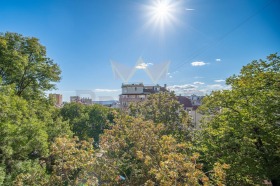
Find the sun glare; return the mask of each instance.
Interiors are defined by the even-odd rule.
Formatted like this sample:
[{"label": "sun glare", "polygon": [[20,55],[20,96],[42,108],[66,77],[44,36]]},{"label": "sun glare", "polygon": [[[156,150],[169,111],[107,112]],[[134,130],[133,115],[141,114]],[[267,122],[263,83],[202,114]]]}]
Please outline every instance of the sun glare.
[{"label": "sun glare", "polygon": [[163,19],[168,17],[171,12],[171,6],[169,5],[165,2],[161,2],[163,1],[159,2],[153,7],[154,9],[154,16],[155,16],[159,19]]},{"label": "sun glare", "polygon": [[148,19],[148,21],[147,25],[150,29],[151,25],[155,30],[159,30],[162,33],[167,29],[172,27],[174,23],[178,22],[176,15],[178,12],[178,1],[170,0],[153,0],[150,5],[146,6],[146,11]]}]

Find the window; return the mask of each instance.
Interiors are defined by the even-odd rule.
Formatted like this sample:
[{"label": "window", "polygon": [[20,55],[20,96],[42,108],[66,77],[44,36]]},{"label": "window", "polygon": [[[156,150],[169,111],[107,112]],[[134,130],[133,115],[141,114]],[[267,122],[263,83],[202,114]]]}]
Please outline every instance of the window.
[{"label": "window", "polygon": [[145,95],[138,95],[138,98],[145,98]]}]

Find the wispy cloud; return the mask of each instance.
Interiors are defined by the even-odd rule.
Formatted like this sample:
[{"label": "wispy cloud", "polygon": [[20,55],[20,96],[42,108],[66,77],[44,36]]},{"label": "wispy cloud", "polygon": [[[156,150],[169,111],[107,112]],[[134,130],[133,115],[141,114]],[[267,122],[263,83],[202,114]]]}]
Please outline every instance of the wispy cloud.
[{"label": "wispy cloud", "polygon": [[174,78],[172,77],[179,73],[179,71],[175,71],[173,72],[169,72],[167,73],[167,77],[172,78]]},{"label": "wispy cloud", "polygon": [[197,81],[192,83],[195,85],[202,85],[206,83],[202,82],[199,82]]},{"label": "wispy cloud", "polygon": [[223,89],[225,87],[223,85],[219,84],[211,84],[206,86],[208,89],[215,90]]},{"label": "wispy cloud", "polygon": [[207,91],[220,90],[228,90],[232,87],[228,85],[216,84],[209,84],[211,85],[207,85],[206,88],[209,90]]},{"label": "wispy cloud", "polygon": [[96,89],[93,91],[98,92],[119,92],[122,90],[120,89]]},{"label": "wispy cloud", "polygon": [[184,9],[187,11],[192,11],[196,9],[189,8]]},{"label": "wispy cloud", "polygon": [[204,95],[209,94],[213,91],[220,90],[228,90],[232,87],[226,85],[218,84],[208,84],[210,85],[202,84],[198,84],[204,82],[199,82],[199,83],[195,85],[191,84],[176,85],[170,86],[168,88],[169,90],[174,91],[177,95],[181,94],[182,95],[186,95],[186,96],[194,94],[197,95]]},{"label": "wispy cloud", "polygon": [[190,84],[184,84],[182,85],[176,85],[168,86],[168,89],[173,90],[184,90],[197,88],[197,86]]},{"label": "wispy cloud", "polygon": [[218,80],[213,80],[218,83],[223,82],[225,82],[225,80],[220,79]]},{"label": "wispy cloud", "polygon": [[197,86],[190,84],[185,84],[181,85],[177,85],[169,86],[167,88],[171,91],[173,91],[177,94],[185,94],[190,91],[192,90],[196,90],[197,88]]},{"label": "wispy cloud", "polygon": [[203,66],[207,64],[209,64],[202,61],[194,61],[196,62],[192,62],[191,65],[194,66]]},{"label": "wispy cloud", "polygon": [[190,95],[194,94],[199,95],[204,95],[204,93],[199,90],[198,87],[198,86],[191,84],[185,84],[181,85],[176,85],[170,86],[167,88],[171,91],[174,91],[177,95],[181,94],[182,95]]},{"label": "wispy cloud", "polygon": [[167,75],[169,78],[173,78],[174,77],[170,74],[172,73],[167,73]]},{"label": "wispy cloud", "polygon": [[153,65],[153,63],[141,63],[139,64],[134,68],[139,69],[145,69],[149,66]]},{"label": "wispy cloud", "polygon": [[216,61],[217,62],[221,62],[221,59],[217,58]]}]

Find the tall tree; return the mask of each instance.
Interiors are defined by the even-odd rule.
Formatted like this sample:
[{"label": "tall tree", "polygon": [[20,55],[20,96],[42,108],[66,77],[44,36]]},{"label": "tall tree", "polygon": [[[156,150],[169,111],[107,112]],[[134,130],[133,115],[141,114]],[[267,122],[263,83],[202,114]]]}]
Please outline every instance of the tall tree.
[{"label": "tall tree", "polygon": [[2,79],[2,83],[6,85],[15,84],[16,94],[25,98],[34,98],[34,96],[42,94],[44,91],[53,89],[56,86],[52,83],[59,81],[61,72],[59,67],[51,59],[46,56],[46,48],[40,44],[38,39],[33,37],[25,37],[19,34],[7,32],[8,33],[0,33],[0,76]]},{"label": "tall tree", "polygon": [[203,129],[199,135],[201,140],[200,146],[204,159],[210,167],[214,162],[218,161],[229,164],[232,167],[228,170],[227,179],[229,185],[249,185],[262,184],[264,180],[271,180],[273,185],[280,185],[280,134],[280,58],[277,54],[273,54],[267,57],[267,61],[261,60],[252,62],[242,68],[239,75],[235,75],[227,79],[227,84],[232,86],[232,90],[215,91],[204,99],[201,109],[207,116],[203,123]]},{"label": "tall tree", "polygon": [[151,120],[155,123],[162,123],[165,127],[165,134],[171,134],[181,136],[181,137],[186,135],[191,125],[190,117],[183,107],[178,101],[174,92],[166,92],[162,93],[149,95],[148,99],[142,102],[138,102],[130,105],[128,111],[129,115],[136,117],[141,117],[147,120]]}]

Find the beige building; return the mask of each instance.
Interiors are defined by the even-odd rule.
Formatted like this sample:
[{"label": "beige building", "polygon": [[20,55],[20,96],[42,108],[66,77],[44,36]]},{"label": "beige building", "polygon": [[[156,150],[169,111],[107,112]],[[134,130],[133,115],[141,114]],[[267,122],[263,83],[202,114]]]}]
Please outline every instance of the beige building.
[{"label": "beige building", "polygon": [[119,97],[120,107],[123,108],[127,108],[130,103],[135,102],[144,101],[148,96],[148,95],[160,92],[164,92],[167,91],[166,86],[162,87],[158,85],[146,86],[142,83],[136,83],[124,84],[123,82],[121,89],[122,87],[122,93]]},{"label": "beige building", "polygon": [[[183,105],[184,110],[186,110],[192,118],[192,122],[193,126],[197,129],[199,129],[200,125],[200,121],[202,118],[202,114],[201,114],[197,111],[198,107],[197,102],[195,102],[195,104],[192,102],[194,101],[189,98],[184,96],[177,96],[178,101]],[[198,100],[201,101],[201,99]]]},{"label": "beige building", "polygon": [[59,107],[62,106],[62,102],[63,104],[62,99],[62,95],[60,94],[49,94],[49,98],[54,100],[55,105]]}]

